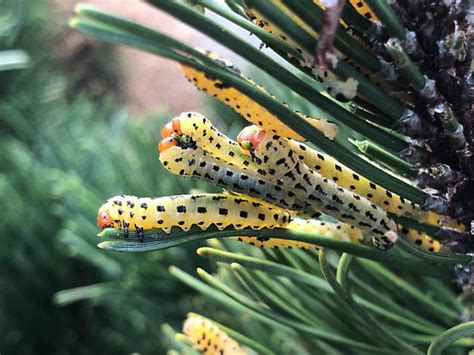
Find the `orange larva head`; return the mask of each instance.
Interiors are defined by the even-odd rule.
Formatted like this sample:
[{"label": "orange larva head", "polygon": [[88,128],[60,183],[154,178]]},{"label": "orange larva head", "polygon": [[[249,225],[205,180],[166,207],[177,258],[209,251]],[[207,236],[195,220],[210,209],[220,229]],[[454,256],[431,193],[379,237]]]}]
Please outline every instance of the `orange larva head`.
[{"label": "orange larva head", "polygon": [[99,210],[97,217],[97,224],[100,230],[102,230],[106,228],[113,227],[113,222],[111,218],[109,213],[105,210],[101,210],[103,209]]},{"label": "orange larva head", "polygon": [[158,149],[160,153],[165,151],[170,148],[178,145],[178,141],[175,138],[171,137],[166,137],[168,138],[164,138],[158,145]]},{"label": "orange larva head", "polygon": [[172,125],[173,132],[179,135],[180,137],[183,133],[182,134],[181,123],[181,117],[176,117],[171,121]]},{"label": "orange larva head", "polygon": [[174,133],[173,128],[172,121],[169,121],[168,123],[164,125],[161,132],[162,136],[162,138],[166,138],[171,136]]},{"label": "orange larva head", "polygon": [[248,126],[243,129],[238,135],[237,140],[241,147],[246,150],[255,150],[265,135],[265,131],[255,126]]}]

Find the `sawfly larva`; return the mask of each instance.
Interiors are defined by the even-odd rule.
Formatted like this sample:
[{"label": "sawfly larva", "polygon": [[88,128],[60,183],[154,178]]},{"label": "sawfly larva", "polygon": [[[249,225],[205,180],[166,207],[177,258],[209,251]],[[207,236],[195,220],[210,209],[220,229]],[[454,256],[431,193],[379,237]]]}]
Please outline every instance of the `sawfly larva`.
[{"label": "sawfly larva", "polygon": [[326,178],[335,182],[340,186],[357,194],[368,199],[370,201],[385,210],[399,216],[403,215],[417,220],[421,222],[439,226],[440,225],[461,230],[464,230],[464,226],[459,222],[455,220],[450,220],[446,217],[424,209],[420,206],[374,183],[345,166],[329,155],[315,150],[305,144],[292,140],[288,140],[288,146],[295,152],[296,156],[310,168],[316,171]]},{"label": "sawfly larva", "polygon": [[241,348],[239,344],[235,340],[231,338],[222,330],[210,320],[195,314],[189,314],[183,325],[183,332],[192,343],[194,349],[206,355],[246,355],[248,352]]},{"label": "sawfly larva", "polygon": [[[355,243],[361,243],[363,240],[363,232],[359,229],[344,223],[336,223],[312,219],[305,219],[294,217],[290,223],[283,228],[292,231],[296,231],[316,234],[317,235],[339,240]],[[310,249],[317,248],[317,246],[312,244],[307,243],[294,240],[275,238],[246,236],[248,237],[234,237],[234,239],[259,247],[284,248],[290,248]]]},{"label": "sawfly larva", "polygon": [[141,233],[147,230],[159,228],[166,233],[171,232],[172,227],[179,227],[186,232],[194,225],[204,230],[214,225],[220,230],[230,226],[236,229],[250,228],[255,229],[283,227],[290,221],[290,213],[283,209],[249,201],[241,197],[235,197],[231,195],[219,194],[191,194],[189,195],[180,195],[152,198],[123,195],[110,198],[100,207],[97,218],[97,224],[100,229],[111,228],[116,228],[127,231],[132,230]]},{"label": "sawfly larva", "polygon": [[253,164],[250,156],[243,153],[240,147],[236,142],[217,130],[208,119],[199,113],[191,112],[185,112],[174,118],[167,124],[163,127],[162,134],[163,138],[167,138],[176,135],[184,139],[192,139],[195,143],[197,147],[207,152],[215,158],[227,162],[230,166],[234,165],[244,170]]},{"label": "sawfly larva", "polygon": [[160,155],[159,159],[163,166],[175,175],[192,177],[201,179],[209,182],[213,184],[235,192],[251,196],[282,208],[298,211],[303,210],[305,206],[290,192],[285,191],[281,186],[282,182],[271,183],[265,178],[266,174],[265,170],[259,169],[255,172],[252,170],[244,171],[223,161],[213,157],[206,152],[193,146],[187,146],[181,147],[175,139],[171,138],[167,138],[159,144]]},{"label": "sawfly larva", "polygon": [[[272,131],[282,136],[293,138],[299,140],[304,140],[301,136],[292,130],[283,123],[269,111],[241,92],[233,87],[226,85],[220,81],[207,75],[206,74],[191,67],[180,64],[180,67],[189,81],[193,83],[198,89],[221,101],[233,109],[244,117],[248,121],[264,129]],[[298,112],[295,112],[302,118],[319,130],[329,139],[333,139],[339,130],[337,125],[324,119],[316,119]],[[221,64],[229,68],[260,90],[266,92],[262,86],[258,86],[251,80],[245,77],[227,60],[218,56],[212,52],[205,53],[212,59]]]},{"label": "sawfly larva", "polygon": [[360,228],[370,234],[373,238],[374,245],[380,249],[385,250],[392,246],[397,238],[397,228],[395,223],[383,209],[372,203],[369,200],[339,186],[333,181],[322,176],[316,171],[311,169],[302,162],[288,143],[289,141],[271,132],[261,130],[255,127],[248,127],[239,134],[238,141],[244,149],[251,149],[252,154],[260,165],[262,170],[266,171],[269,176],[282,181],[285,189],[295,195],[298,200],[305,201],[315,210],[319,210],[355,227]]}]

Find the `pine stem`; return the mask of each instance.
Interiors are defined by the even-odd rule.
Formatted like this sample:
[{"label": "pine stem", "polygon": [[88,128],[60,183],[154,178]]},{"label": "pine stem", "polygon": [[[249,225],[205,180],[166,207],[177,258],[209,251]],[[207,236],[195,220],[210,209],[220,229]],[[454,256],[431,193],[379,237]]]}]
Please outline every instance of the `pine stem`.
[{"label": "pine stem", "polygon": [[397,38],[403,41],[406,37],[406,30],[386,0],[366,0],[367,3],[371,8],[374,12],[378,18],[386,27],[388,31],[392,36]]},{"label": "pine stem", "polygon": [[412,165],[403,160],[384,149],[367,140],[361,141],[350,140],[355,146],[371,160],[375,161],[385,166],[395,172],[403,176],[411,179],[415,179],[417,175],[417,172]]},{"label": "pine stem", "polygon": [[426,84],[426,79],[415,64],[411,60],[407,55],[403,49],[399,39],[394,38],[390,38],[385,45],[387,50],[392,57],[395,63],[398,67],[400,71],[405,78],[417,91],[421,91],[425,88]]}]

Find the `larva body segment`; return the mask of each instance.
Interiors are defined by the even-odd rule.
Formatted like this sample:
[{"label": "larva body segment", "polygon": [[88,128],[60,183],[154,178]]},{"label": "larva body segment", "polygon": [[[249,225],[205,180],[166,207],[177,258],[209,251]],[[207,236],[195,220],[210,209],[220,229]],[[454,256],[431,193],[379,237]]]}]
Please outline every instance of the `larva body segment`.
[{"label": "larva body segment", "polygon": [[[293,231],[312,233],[334,239],[355,243],[360,243],[363,239],[363,234],[361,230],[344,223],[335,223],[312,219],[304,219],[296,217],[284,228]],[[312,249],[317,247],[315,245],[294,240],[260,237],[250,237],[239,237],[233,238],[240,241],[260,247],[283,248],[290,248]]]},{"label": "larva body segment", "polygon": [[363,0],[349,0],[350,4],[355,8],[358,13],[373,22],[377,22],[378,20],[377,16],[375,14],[367,3]]},{"label": "larva body segment", "polygon": [[399,231],[401,236],[405,239],[421,248],[431,252],[437,253],[445,249],[442,244],[432,238],[423,232],[417,231],[412,229],[400,228]]},{"label": "larva body segment", "polygon": [[175,175],[194,177],[199,178],[226,189],[251,196],[264,201],[270,204],[291,210],[300,210],[304,208],[301,202],[297,200],[295,196],[289,196],[287,192],[280,186],[282,183],[277,181],[277,184],[270,183],[265,177],[267,173],[259,168],[260,173],[252,171],[243,171],[235,166],[231,166],[220,160],[215,159],[204,151],[199,149],[187,148],[182,148],[178,146],[174,146],[161,152],[159,158],[163,166]]},{"label": "larva body segment", "polygon": [[217,130],[208,119],[199,113],[191,112],[184,112],[172,120],[175,133],[192,139],[195,143],[197,147],[207,152],[215,158],[226,162],[230,165],[234,165],[242,169],[246,169],[250,166],[254,164],[249,155],[244,154],[238,143]]},{"label": "larva body segment", "polygon": [[229,226],[237,229],[250,228],[254,229],[273,228],[286,225],[290,219],[290,215],[288,211],[282,209],[261,204],[256,204],[239,197],[221,194],[197,194],[193,195],[178,195],[154,198],[129,196],[125,195],[112,197],[103,204],[99,210],[98,217],[99,228],[113,228],[142,231],[158,228],[169,234],[172,227],[179,227],[186,232],[194,225],[204,230],[214,225],[221,230]]},{"label": "larva body segment", "polygon": [[293,140],[288,140],[289,145],[299,159],[305,163],[310,168],[316,171],[326,178],[334,181],[340,186],[368,199],[368,200],[384,209],[399,216],[407,216],[421,222],[436,225],[441,225],[462,230],[466,229],[461,223],[455,220],[450,220],[444,221],[446,218],[433,212],[424,210],[421,206],[417,205],[382,187],[373,183],[363,176],[358,174],[349,168],[343,165],[331,156],[313,149],[305,144]]},{"label": "larva body segment", "polygon": [[183,332],[192,343],[194,349],[206,355],[246,355],[248,352],[241,348],[239,344],[235,340],[230,337],[216,325],[207,319],[196,315],[189,315],[183,325]]},{"label": "larva body segment", "polygon": [[[187,79],[191,82],[201,91],[203,91],[221,101],[243,116],[246,120],[264,129],[272,131],[284,137],[290,137],[299,140],[304,140],[301,136],[289,128],[275,117],[272,113],[265,108],[259,105],[249,97],[233,87],[225,85],[220,81],[209,76],[188,66],[180,65],[180,68],[184,73]],[[311,117],[297,113],[302,118],[319,130],[329,139],[333,139],[338,131],[337,125],[324,119],[315,119]],[[218,62],[236,70],[227,60],[218,56],[212,52],[208,52],[207,55]],[[239,74],[246,80],[253,85],[257,86],[253,81]],[[263,87],[258,86],[260,90],[266,92]]]},{"label": "larva body segment", "polygon": [[[298,200],[305,201],[315,210],[319,210],[340,220],[363,230],[373,236],[373,242],[378,248],[386,250],[397,240],[397,228],[395,222],[389,217],[385,211],[365,198],[339,186],[333,181],[322,176],[317,172],[309,168],[296,156],[295,152],[288,143],[289,141],[270,132],[266,132],[263,136],[259,134],[259,142],[257,146],[253,146],[253,153],[260,163],[262,169],[267,171],[268,175],[283,182],[284,188],[295,195]],[[238,136],[239,143],[248,136],[244,131]]]}]

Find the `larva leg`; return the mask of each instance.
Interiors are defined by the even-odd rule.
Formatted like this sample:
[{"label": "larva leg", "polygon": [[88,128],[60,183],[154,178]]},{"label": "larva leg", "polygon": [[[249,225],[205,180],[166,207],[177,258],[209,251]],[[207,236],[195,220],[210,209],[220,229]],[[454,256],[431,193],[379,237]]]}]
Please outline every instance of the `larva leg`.
[{"label": "larva leg", "polygon": [[230,226],[236,229],[250,228],[255,229],[283,227],[290,221],[290,215],[287,210],[262,204],[257,204],[239,197],[221,194],[197,194],[193,195],[179,195],[154,198],[129,196],[124,195],[112,197],[100,207],[97,218],[99,229],[114,228],[122,229],[125,224],[137,230],[146,231],[152,229],[161,229],[168,234],[172,227],[178,227],[185,231],[189,230],[193,226],[197,226],[204,230],[215,224],[220,230]]},{"label": "larva leg", "polygon": [[228,355],[246,355],[247,353],[240,345],[217,326],[207,319],[196,315],[189,315],[183,325],[183,332],[186,336],[193,344],[193,348],[205,355],[213,355],[217,354]]},{"label": "larva leg", "polygon": [[335,182],[324,177],[300,161],[286,139],[280,137],[270,132],[261,133],[254,130],[247,134],[245,130],[239,134],[238,142],[244,145],[249,144],[253,147],[253,153],[260,163],[262,168],[270,175],[282,180],[286,189],[294,192],[298,200],[306,200],[315,209],[331,215],[342,221],[364,230],[372,235],[374,243],[380,249],[388,249],[397,239],[397,228],[395,222],[389,217],[385,211],[365,198],[338,186]]},{"label": "larva leg", "polygon": [[[257,104],[249,97],[232,87],[224,85],[223,83],[208,76],[204,73],[196,70],[188,66],[180,65],[180,67],[189,81],[193,83],[199,90],[203,91],[221,101],[242,115],[248,121],[264,129],[271,130],[276,133],[285,137],[289,137],[302,140],[302,137],[277,119],[271,112]],[[305,120],[323,133],[328,139],[333,139],[337,133],[338,129],[337,125],[324,119],[316,119],[297,113]],[[225,65],[253,85],[257,86],[253,81],[243,76],[226,60],[209,51],[208,56],[220,63]],[[259,86],[259,90],[266,91],[263,87]]]}]

